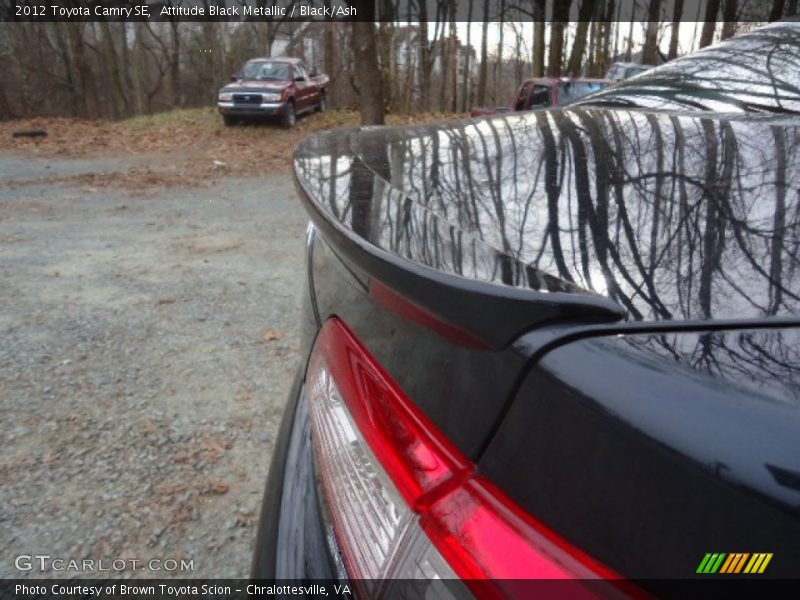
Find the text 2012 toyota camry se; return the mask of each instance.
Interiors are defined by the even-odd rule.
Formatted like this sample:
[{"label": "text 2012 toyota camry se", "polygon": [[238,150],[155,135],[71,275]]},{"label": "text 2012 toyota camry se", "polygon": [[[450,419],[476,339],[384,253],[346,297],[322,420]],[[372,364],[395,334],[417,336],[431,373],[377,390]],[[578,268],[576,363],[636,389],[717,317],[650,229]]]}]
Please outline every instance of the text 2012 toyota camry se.
[{"label": "text 2012 toyota camry se", "polygon": [[276,448],[261,517],[253,575],[269,579],[349,579],[360,597],[397,597],[393,582],[448,580],[436,593],[497,598],[529,597],[520,580],[569,579],[602,582],[591,593],[667,595],[669,580],[738,577],[740,582],[800,575],[800,172],[800,27],[790,22],[748,35],[693,60],[698,61],[762,42],[774,45],[769,61],[786,63],[759,112],[639,108],[629,99],[623,108],[606,99],[602,104],[421,126],[333,131],[304,140],[296,151],[293,172],[311,220],[307,238],[304,352]]}]

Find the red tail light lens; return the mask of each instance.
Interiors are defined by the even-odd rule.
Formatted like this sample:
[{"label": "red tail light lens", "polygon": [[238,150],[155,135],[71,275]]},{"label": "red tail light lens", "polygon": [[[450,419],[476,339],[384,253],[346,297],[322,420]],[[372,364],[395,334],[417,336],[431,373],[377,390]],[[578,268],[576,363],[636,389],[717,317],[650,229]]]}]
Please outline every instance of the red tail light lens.
[{"label": "red tail light lens", "polygon": [[470,465],[451,444],[437,434],[425,417],[405,399],[402,393],[383,370],[369,355],[349,330],[338,319],[331,319],[322,330],[316,343],[309,370],[312,375],[326,366],[341,394],[352,418],[372,451],[408,504],[413,507],[425,494],[455,478],[462,477],[471,469]]},{"label": "red tail light lens", "polygon": [[[461,577],[481,597],[509,598],[520,594],[510,580],[533,579],[616,579],[616,575],[570,545],[518,507],[498,489],[475,472],[475,466],[462,455],[409,400],[341,320],[332,318],[322,327],[313,351],[306,378],[316,465],[323,495],[349,576],[358,579]],[[572,597],[589,597],[587,592]]]}]

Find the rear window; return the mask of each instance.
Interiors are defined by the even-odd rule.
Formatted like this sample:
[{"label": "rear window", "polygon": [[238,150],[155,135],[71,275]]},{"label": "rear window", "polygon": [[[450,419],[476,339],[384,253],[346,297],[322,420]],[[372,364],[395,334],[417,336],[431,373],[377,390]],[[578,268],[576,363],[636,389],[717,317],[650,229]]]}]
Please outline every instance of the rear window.
[{"label": "rear window", "polygon": [[530,101],[527,106],[531,109],[547,107],[551,106],[550,95],[550,87],[545,85],[534,85],[532,93],[530,97]]},{"label": "rear window", "polygon": [[559,104],[564,105],[575,101],[587,95],[604,89],[606,85],[600,82],[583,82],[578,81],[574,82],[569,82],[561,83],[559,87]]}]

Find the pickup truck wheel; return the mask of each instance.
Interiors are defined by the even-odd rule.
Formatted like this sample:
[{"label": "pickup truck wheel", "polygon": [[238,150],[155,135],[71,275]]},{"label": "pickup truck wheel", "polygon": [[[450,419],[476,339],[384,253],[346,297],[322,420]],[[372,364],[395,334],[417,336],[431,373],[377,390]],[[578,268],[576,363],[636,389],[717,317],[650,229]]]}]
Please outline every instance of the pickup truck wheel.
[{"label": "pickup truck wheel", "polygon": [[321,113],[326,111],[327,107],[327,103],[326,96],[323,92],[322,94],[321,92],[319,102],[317,106],[317,111]]},{"label": "pickup truck wheel", "polygon": [[228,127],[232,126],[235,124],[235,120],[229,115],[223,115],[223,121],[225,126]]},{"label": "pickup truck wheel", "polygon": [[296,123],[296,113],[294,103],[290,101],[286,105],[282,119],[282,123],[284,127],[288,128],[292,128]]}]

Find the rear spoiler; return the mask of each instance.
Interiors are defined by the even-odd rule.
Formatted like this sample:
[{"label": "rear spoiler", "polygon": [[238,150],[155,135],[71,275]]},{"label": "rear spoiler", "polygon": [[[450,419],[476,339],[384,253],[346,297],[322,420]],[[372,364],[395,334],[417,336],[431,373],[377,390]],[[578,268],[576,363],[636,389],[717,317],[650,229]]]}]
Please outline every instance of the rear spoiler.
[{"label": "rear spoiler", "polygon": [[388,176],[377,173],[353,151],[353,141],[357,136],[359,148],[376,151],[369,163],[388,166],[384,128],[338,130],[313,136],[302,141],[295,151],[293,169],[296,186],[313,223],[337,255],[366,273],[369,278],[370,294],[376,301],[390,305],[408,317],[428,325],[436,324],[435,329],[461,344],[495,350],[506,348],[522,334],[547,324],[570,322],[608,323],[623,320],[626,312],[610,299],[582,290],[575,285],[524,265],[508,254],[494,248],[475,236],[456,227],[389,183]]}]

